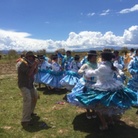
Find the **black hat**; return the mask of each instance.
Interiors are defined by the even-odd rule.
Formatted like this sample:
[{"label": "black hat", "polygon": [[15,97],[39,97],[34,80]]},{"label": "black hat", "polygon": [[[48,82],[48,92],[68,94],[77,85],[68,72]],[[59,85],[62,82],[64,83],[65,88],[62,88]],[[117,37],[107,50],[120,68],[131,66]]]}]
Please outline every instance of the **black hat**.
[{"label": "black hat", "polygon": [[80,56],[79,55],[75,55],[74,58],[74,60],[79,60],[80,58]]},{"label": "black hat", "polygon": [[25,57],[29,57],[30,56],[35,57],[34,53],[32,51],[28,51],[25,55]]},{"label": "black hat", "polygon": [[37,58],[41,59],[45,59],[44,55],[37,55]]},{"label": "black hat", "polygon": [[90,55],[97,56],[97,52],[95,50],[91,50],[86,54]]},{"label": "black hat", "polygon": [[52,54],[51,57],[52,60],[54,60],[58,58],[58,55],[56,54]]},{"label": "black hat", "polygon": [[109,61],[111,61],[114,56],[114,54],[113,53],[108,51],[105,51],[101,53],[101,57],[106,60]]}]

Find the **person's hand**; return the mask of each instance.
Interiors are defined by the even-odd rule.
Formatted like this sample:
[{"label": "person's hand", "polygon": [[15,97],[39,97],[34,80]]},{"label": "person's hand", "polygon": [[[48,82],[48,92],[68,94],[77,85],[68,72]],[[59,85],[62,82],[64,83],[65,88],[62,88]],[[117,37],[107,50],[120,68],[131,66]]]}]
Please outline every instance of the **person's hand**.
[{"label": "person's hand", "polygon": [[55,53],[58,53],[58,50],[56,50]]},{"label": "person's hand", "polygon": [[35,60],[32,66],[32,68],[37,68],[40,62],[39,60]]}]

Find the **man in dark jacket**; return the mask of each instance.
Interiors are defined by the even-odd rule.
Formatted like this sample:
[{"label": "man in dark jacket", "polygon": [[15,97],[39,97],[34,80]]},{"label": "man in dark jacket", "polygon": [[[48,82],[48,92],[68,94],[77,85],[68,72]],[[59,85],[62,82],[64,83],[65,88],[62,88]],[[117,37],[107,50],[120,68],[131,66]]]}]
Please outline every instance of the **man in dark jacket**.
[{"label": "man in dark jacket", "polygon": [[29,51],[29,53],[28,51],[23,59],[19,61],[17,69],[18,75],[18,86],[21,91],[23,98],[23,108],[21,124],[23,127],[26,126],[31,125],[31,115],[35,114],[34,113],[34,111],[38,97],[38,94],[33,84],[34,80],[34,76],[37,71],[39,62],[35,60],[35,56],[34,56],[33,52]]}]

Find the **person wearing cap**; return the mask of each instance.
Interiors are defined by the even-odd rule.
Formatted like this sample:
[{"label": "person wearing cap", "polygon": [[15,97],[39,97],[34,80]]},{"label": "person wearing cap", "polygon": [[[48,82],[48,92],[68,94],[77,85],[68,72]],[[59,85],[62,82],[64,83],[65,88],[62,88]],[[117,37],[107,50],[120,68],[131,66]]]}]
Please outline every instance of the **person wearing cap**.
[{"label": "person wearing cap", "polygon": [[37,71],[39,62],[35,60],[35,57],[32,51],[30,51],[26,53],[24,58],[22,60],[20,64],[17,69],[18,75],[18,86],[21,91],[23,98],[23,108],[21,124],[23,127],[27,126],[32,125],[31,121],[31,117],[34,115],[34,111],[38,97],[38,94],[33,84],[34,80],[34,76]]},{"label": "person wearing cap", "polygon": [[[67,100],[70,104],[82,107],[84,106],[77,100],[79,99],[76,99],[76,95],[80,93],[84,93],[88,90],[90,89],[91,85],[93,85],[96,81],[96,77],[90,76],[92,77],[88,77],[90,78],[84,76],[84,75],[86,71],[87,70],[91,69],[92,70],[97,69],[98,66],[97,61],[97,52],[95,50],[91,50],[88,52],[87,61],[87,62],[81,66],[81,67],[78,71],[79,74],[82,75],[82,76],[77,83],[73,88],[71,92],[72,93],[67,94]],[[86,117],[89,119],[93,118],[91,117],[95,118],[96,116],[94,110],[93,110],[92,114],[88,108],[86,108]]]},{"label": "person wearing cap", "polygon": [[[95,84],[91,85],[91,89],[89,89],[84,93],[80,93],[76,95],[76,99],[82,104],[83,104],[84,108],[95,110],[101,122],[101,124],[99,127],[100,130],[107,130],[109,126],[114,124],[113,120],[113,116],[115,116],[122,115],[126,110],[131,108],[134,102],[135,103],[137,99],[136,97],[136,93],[133,90],[126,87],[125,87],[121,81],[115,79],[114,76],[114,72],[117,72],[117,68],[113,65],[112,61],[113,55],[111,52],[107,52],[107,51],[101,53],[101,57],[102,61],[98,68],[94,70],[90,69],[91,70],[86,70],[84,76],[87,78],[89,78],[93,76],[97,77],[97,80]],[[107,117],[109,118],[105,118],[105,116]]]}]

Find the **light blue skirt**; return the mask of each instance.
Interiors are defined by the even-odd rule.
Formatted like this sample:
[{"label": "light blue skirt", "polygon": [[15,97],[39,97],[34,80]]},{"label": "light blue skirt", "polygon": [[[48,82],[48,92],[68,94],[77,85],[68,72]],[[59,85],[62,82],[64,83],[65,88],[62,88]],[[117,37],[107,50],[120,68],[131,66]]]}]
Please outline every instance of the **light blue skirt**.
[{"label": "light blue skirt", "polygon": [[66,75],[60,80],[60,84],[67,89],[70,90],[76,85],[80,78],[80,75],[78,73],[70,71],[68,71],[64,74]]},{"label": "light blue skirt", "polygon": [[34,78],[34,82],[37,83],[43,83],[41,80],[43,76],[45,76],[48,72],[48,70],[38,70],[37,74],[35,74]]},{"label": "light blue skirt", "polygon": [[75,85],[71,92],[72,93],[67,94],[67,101],[71,104],[77,106],[85,107],[84,106],[81,102],[80,103],[76,97],[77,94],[85,93],[87,91],[91,89],[89,88],[93,85],[92,84],[96,83],[91,80],[86,80],[82,77],[83,78],[79,79],[78,83]]},{"label": "light blue skirt", "polygon": [[138,79],[134,79],[132,78],[130,79],[129,80],[127,84],[127,87],[131,89],[136,92],[137,96],[137,101],[135,105],[133,105],[138,107]]},{"label": "light blue skirt", "polygon": [[90,89],[92,90],[85,92],[87,93],[80,93],[76,95],[76,97],[80,103],[84,105],[85,108],[87,108],[95,110],[101,112],[102,114],[113,115],[117,115],[121,114],[126,110],[128,109],[137,102],[137,97],[136,93],[132,90],[126,87],[123,88],[114,90],[102,91],[101,91],[94,89]]},{"label": "light blue skirt", "polygon": [[49,70],[46,75],[44,75],[41,79],[42,82],[47,85],[55,88],[61,88],[62,87],[60,83],[60,81],[63,77],[63,73],[65,73],[63,71],[57,72],[50,70]]}]

